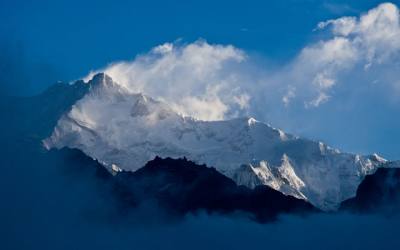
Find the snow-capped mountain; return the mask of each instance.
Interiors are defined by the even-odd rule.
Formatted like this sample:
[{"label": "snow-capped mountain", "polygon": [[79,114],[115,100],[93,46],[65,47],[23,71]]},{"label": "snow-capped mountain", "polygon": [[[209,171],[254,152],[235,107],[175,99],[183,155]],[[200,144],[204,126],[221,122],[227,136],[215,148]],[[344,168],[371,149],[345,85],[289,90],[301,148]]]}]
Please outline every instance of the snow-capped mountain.
[{"label": "snow-capped mountain", "polygon": [[139,93],[133,93],[116,83],[105,74],[98,74],[88,83],[89,87],[87,94],[73,105],[71,110],[61,117],[51,136],[43,141],[46,148],[59,148],[66,147],[79,149],[88,155],[98,160],[111,171],[135,171],[157,156],[177,158],[185,157],[197,163],[215,167],[218,171],[231,178],[238,183],[252,188],[258,185],[267,185],[285,194],[306,200],[322,210],[333,210],[338,208],[341,202],[355,196],[358,186],[365,176],[375,172],[377,168],[391,164],[395,165],[376,155],[365,156],[343,153],[324,144],[290,135],[252,118],[242,118],[220,121],[203,121],[181,116],[166,104]]}]

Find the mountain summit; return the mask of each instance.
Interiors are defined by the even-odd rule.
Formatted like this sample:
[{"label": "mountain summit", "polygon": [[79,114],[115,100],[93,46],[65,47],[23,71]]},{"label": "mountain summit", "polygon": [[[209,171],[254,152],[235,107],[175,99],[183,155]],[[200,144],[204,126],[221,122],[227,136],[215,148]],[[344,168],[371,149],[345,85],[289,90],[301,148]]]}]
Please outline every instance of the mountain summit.
[{"label": "mountain summit", "polygon": [[167,104],[140,93],[133,93],[113,81],[106,74],[99,74],[87,83],[90,87],[86,95],[75,103],[70,111],[64,114],[58,122],[52,135],[43,142],[47,148],[77,148],[100,162],[111,171],[135,171],[156,157],[186,158],[197,163],[215,167],[221,173],[232,179],[238,184],[253,188],[259,185],[266,185],[287,195],[306,200],[318,208],[325,210],[336,210],[341,202],[355,196],[358,186],[365,176],[374,173],[377,168],[393,164],[376,155],[363,156],[341,152],[322,143],[291,135],[251,118],[242,118],[220,121],[203,121],[183,116],[175,112]]}]

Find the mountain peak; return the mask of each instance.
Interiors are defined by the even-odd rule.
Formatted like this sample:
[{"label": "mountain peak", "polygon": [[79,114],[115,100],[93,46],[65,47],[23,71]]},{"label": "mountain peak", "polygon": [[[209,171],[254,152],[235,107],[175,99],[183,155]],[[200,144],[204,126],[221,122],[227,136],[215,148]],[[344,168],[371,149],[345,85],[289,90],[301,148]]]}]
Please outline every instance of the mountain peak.
[{"label": "mountain peak", "polygon": [[375,161],[377,162],[386,163],[387,161],[387,160],[376,153],[373,153],[370,158]]},{"label": "mountain peak", "polygon": [[109,98],[117,97],[118,98],[121,94],[126,93],[130,93],[129,89],[118,83],[113,80],[110,76],[105,73],[101,72],[94,75],[91,80],[90,79],[87,83],[89,86],[90,93],[95,95],[106,96]]},{"label": "mountain peak", "polygon": [[247,121],[248,121],[248,125],[251,126],[255,124],[257,122],[258,122],[255,118],[251,117],[249,117]]},{"label": "mountain peak", "polygon": [[114,84],[114,82],[112,78],[105,73],[102,72],[100,73],[95,74],[89,82],[89,84],[96,85],[100,84],[105,85]]},{"label": "mountain peak", "polygon": [[[377,168],[388,164],[377,156],[362,156],[338,152],[322,143],[293,136],[251,117],[228,120],[207,122],[191,119],[184,119],[166,104],[139,93],[133,93],[115,82],[104,73],[96,74],[90,82],[90,92],[73,106],[72,110],[60,119],[51,137],[46,140],[48,148],[58,148],[67,147],[80,149],[90,156],[98,160],[109,169],[114,165],[125,171],[134,171],[143,166],[157,155],[161,157],[181,158],[185,157],[194,162],[217,167],[218,171],[233,179],[238,183],[253,187],[260,184],[269,186],[285,194],[304,199],[324,210],[336,209],[343,200],[353,197],[359,184],[365,176],[374,172]],[[251,164],[252,169],[242,167]]]},{"label": "mountain peak", "polygon": [[128,90],[124,88],[124,87],[116,82],[109,76],[105,73],[98,73],[94,75],[91,80],[89,80],[87,84],[89,85],[91,89],[108,89],[108,90],[112,89],[116,89],[120,90],[125,89],[126,92]]}]

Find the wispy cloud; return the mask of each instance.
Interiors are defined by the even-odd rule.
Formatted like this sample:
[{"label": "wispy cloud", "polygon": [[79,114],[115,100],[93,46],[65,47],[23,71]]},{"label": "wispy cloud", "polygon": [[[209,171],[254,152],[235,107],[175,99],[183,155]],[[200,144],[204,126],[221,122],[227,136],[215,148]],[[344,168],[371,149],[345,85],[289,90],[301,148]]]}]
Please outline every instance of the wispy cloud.
[{"label": "wispy cloud", "polygon": [[359,12],[359,11],[348,4],[338,3],[326,2],[322,4],[323,8],[334,14],[340,15],[347,14],[354,14]]},{"label": "wispy cloud", "polygon": [[257,63],[242,50],[230,45],[222,45],[210,44],[202,40],[187,44],[173,43],[166,43],[156,47],[146,54],[140,55],[131,61],[111,63],[108,67],[97,71],[104,71],[133,92],[142,92],[167,102],[178,112],[205,120],[218,120],[245,114],[259,114],[267,111],[270,106],[276,110],[302,107],[306,109],[316,108],[336,98],[335,91],[344,88],[353,91],[369,82],[378,82],[380,88],[398,89],[399,69],[400,49],[400,36],[399,11],[396,5],[389,3],[384,3],[357,17],[346,17],[320,22],[315,31],[326,33],[325,39],[311,43],[303,48],[298,55],[277,70],[269,70]]},{"label": "wispy cloud", "polygon": [[132,61],[114,63],[102,70],[111,76],[118,82],[134,92],[143,92],[149,95],[167,102],[179,113],[205,120],[216,120],[223,119],[233,106],[239,110],[243,109],[248,106],[248,95],[240,87],[238,75],[243,74],[243,70],[235,70],[246,58],[246,54],[241,50],[229,45],[212,45],[204,41],[200,40],[194,43],[181,45],[170,43],[166,43],[154,48],[148,53],[137,57]]},{"label": "wispy cloud", "polygon": [[[295,93],[304,99],[306,107],[316,107],[325,102],[329,99],[332,90],[339,84],[354,84],[354,74],[364,76],[372,76],[376,78],[383,78],[388,71],[396,72],[399,68],[391,64],[400,58],[400,37],[399,10],[394,4],[386,3],[381,5],[358,17],[343,17],[338,19],[328,20],[318,24],[318,29],[327,32],[330,38],[306,46],[294,60],[288,70],[288,74],[292,75],[293,81],[300,93]],[[380,66],[385,65],[384,74]],[[291,91],[291,96],[295,95]]]}]

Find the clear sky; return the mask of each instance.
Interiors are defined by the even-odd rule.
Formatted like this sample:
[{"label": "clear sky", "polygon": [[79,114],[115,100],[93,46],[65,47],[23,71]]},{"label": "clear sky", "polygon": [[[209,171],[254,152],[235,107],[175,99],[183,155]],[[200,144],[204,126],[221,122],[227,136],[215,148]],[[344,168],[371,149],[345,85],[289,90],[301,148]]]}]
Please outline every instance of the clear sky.
[{"label": "clear sky", "polygon": [[[378,6],[382,1],[369,0],[361,1],[300,0],[244,1],[120,1],[116,0],[112,1],[41,1],[1,0],[0,5],[0,74],[1,91],[8,94],[30,94],[39,92],[58,80],[69,81],[85,76],[91,70],[101,68],[112,62],[132,59],[138,54],[146,53],[152,48],[163,43],[181,40],[187,43],[191,43],[201,38],[212,44],[233,45],[260,61],[258,68],[278,68],[282,65],[292,65],[299,61],[299,54],[305,48],[309,48],[333,34],[313,31],[320,22],[345,16],[358,16]],[[326,104],[316,108],[292,108],[287,110],[275,108],[273,103],[263,106],[259,101],[257,111],[249,113],[286,130],[315,139],[320,139],[336,147],[353,152],[362,153],[378,152],[389,158],[400,158],[400,151],[398,147],[400,139],[399,96],[389,95],[380,88],[344,84],[328,90],[331,98]],[[342,74],[335,79],[347,77],[348,81],[360,83],[371,76],[358,76],[363,70],[351,70],[351,75]],[[391,79],[398,77],[393,70],[387,74],[394,75]],[[330,86],[329,80],[322,83]],[[398,1],[391,1],[399,7]],[[353,91],[356,87],[361,91]]]}]

